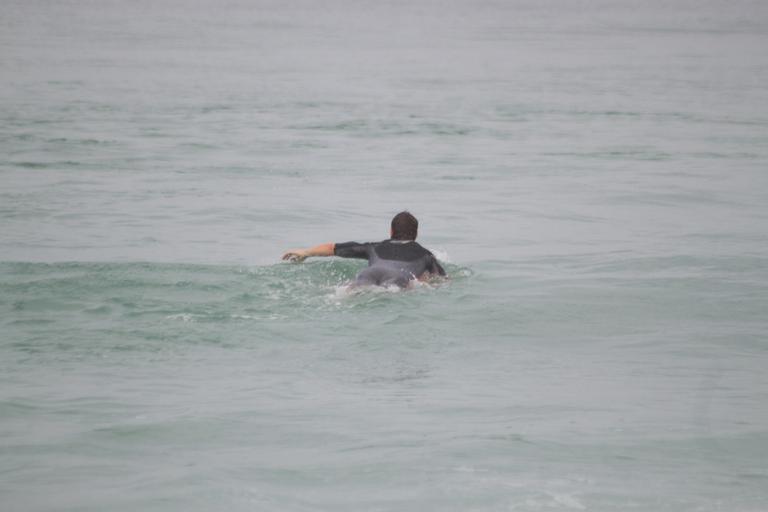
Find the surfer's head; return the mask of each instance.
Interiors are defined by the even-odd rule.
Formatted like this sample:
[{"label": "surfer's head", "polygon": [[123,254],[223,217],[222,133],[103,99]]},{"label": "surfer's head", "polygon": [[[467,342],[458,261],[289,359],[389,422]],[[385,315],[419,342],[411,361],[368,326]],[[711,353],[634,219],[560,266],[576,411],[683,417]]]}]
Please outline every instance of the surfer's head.
[{"label": "surfer's head", "polygon": [[418,220],[413,215],[406,211],[403,211],[394,216],[391,222],[391,238],[395,240],[415,240],[417,236],[418,226]]}]

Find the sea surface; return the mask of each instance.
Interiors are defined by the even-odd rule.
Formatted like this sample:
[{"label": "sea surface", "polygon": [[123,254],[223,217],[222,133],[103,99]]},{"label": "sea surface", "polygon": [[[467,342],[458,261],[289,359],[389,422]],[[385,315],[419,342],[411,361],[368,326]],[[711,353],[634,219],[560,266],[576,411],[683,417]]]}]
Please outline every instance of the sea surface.
[{"label": "sea surface", "polygon": [[[586,511],[755,512],[768,510],[768,1],[670,1],[365,1],[1,0],[0,5],[0,510],[7,511]],[[406,208],[420,219],[419,241],[442,260],[450,278],[403,291],[345,288],[365,262],[329,258],[290,264],[279,259],[287,249],[332,242],[386,239],[392,215]]]}]

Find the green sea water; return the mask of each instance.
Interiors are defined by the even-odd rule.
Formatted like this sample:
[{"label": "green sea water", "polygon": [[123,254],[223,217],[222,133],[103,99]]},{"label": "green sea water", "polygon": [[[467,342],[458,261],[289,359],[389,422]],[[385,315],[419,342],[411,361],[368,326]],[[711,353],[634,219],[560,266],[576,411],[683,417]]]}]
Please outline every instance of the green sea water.
[{"label": "green sea water", "polygon": [[[352,2],[8,1],[0,12],[0,507],[10,511],[158,510],[357,511],[762,511],[768,502],[768,234],[768,10],[763,2]],[[441,259],[450,277],[403,291],[346,287],[365,262],[330,258],[292,264],[279,261],[284,250],[327,242],[382,240],[392,215],[407,207],[420,219],[419,241]]]}]

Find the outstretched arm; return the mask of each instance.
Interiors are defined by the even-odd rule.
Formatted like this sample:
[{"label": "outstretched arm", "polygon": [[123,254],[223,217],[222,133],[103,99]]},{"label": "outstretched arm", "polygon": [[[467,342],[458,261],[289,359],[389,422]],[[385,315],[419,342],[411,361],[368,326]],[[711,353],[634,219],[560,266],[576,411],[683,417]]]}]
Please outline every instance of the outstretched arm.
[{"label": "outstretched arm", "polygon": [[333,256],[335,244],[333,243],[327,243],[304,249],[296,249],[288,251],[282,257],[282,259],[294,262],[300,262],[309,257],[318,256],[324,257],[327,256]]}]

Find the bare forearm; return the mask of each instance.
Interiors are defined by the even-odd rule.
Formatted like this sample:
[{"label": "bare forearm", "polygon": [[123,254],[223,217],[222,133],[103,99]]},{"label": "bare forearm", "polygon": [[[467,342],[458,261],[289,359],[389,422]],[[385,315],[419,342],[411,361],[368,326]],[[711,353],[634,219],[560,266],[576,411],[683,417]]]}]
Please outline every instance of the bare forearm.
[{"label": "bare forearm", "polygon": [[308,257],[317,257],[334,256],[335,243],[325,243],[305,249],[296,249],[289,251],[283,255],[282,259],[293,261],[302,261]]},{"label": "bare forearm", "polygon": [[304,250],[307,258],[314,256],[321,257],[334,256],[334,251],[335,243],[323,243],[315,246]]}]

